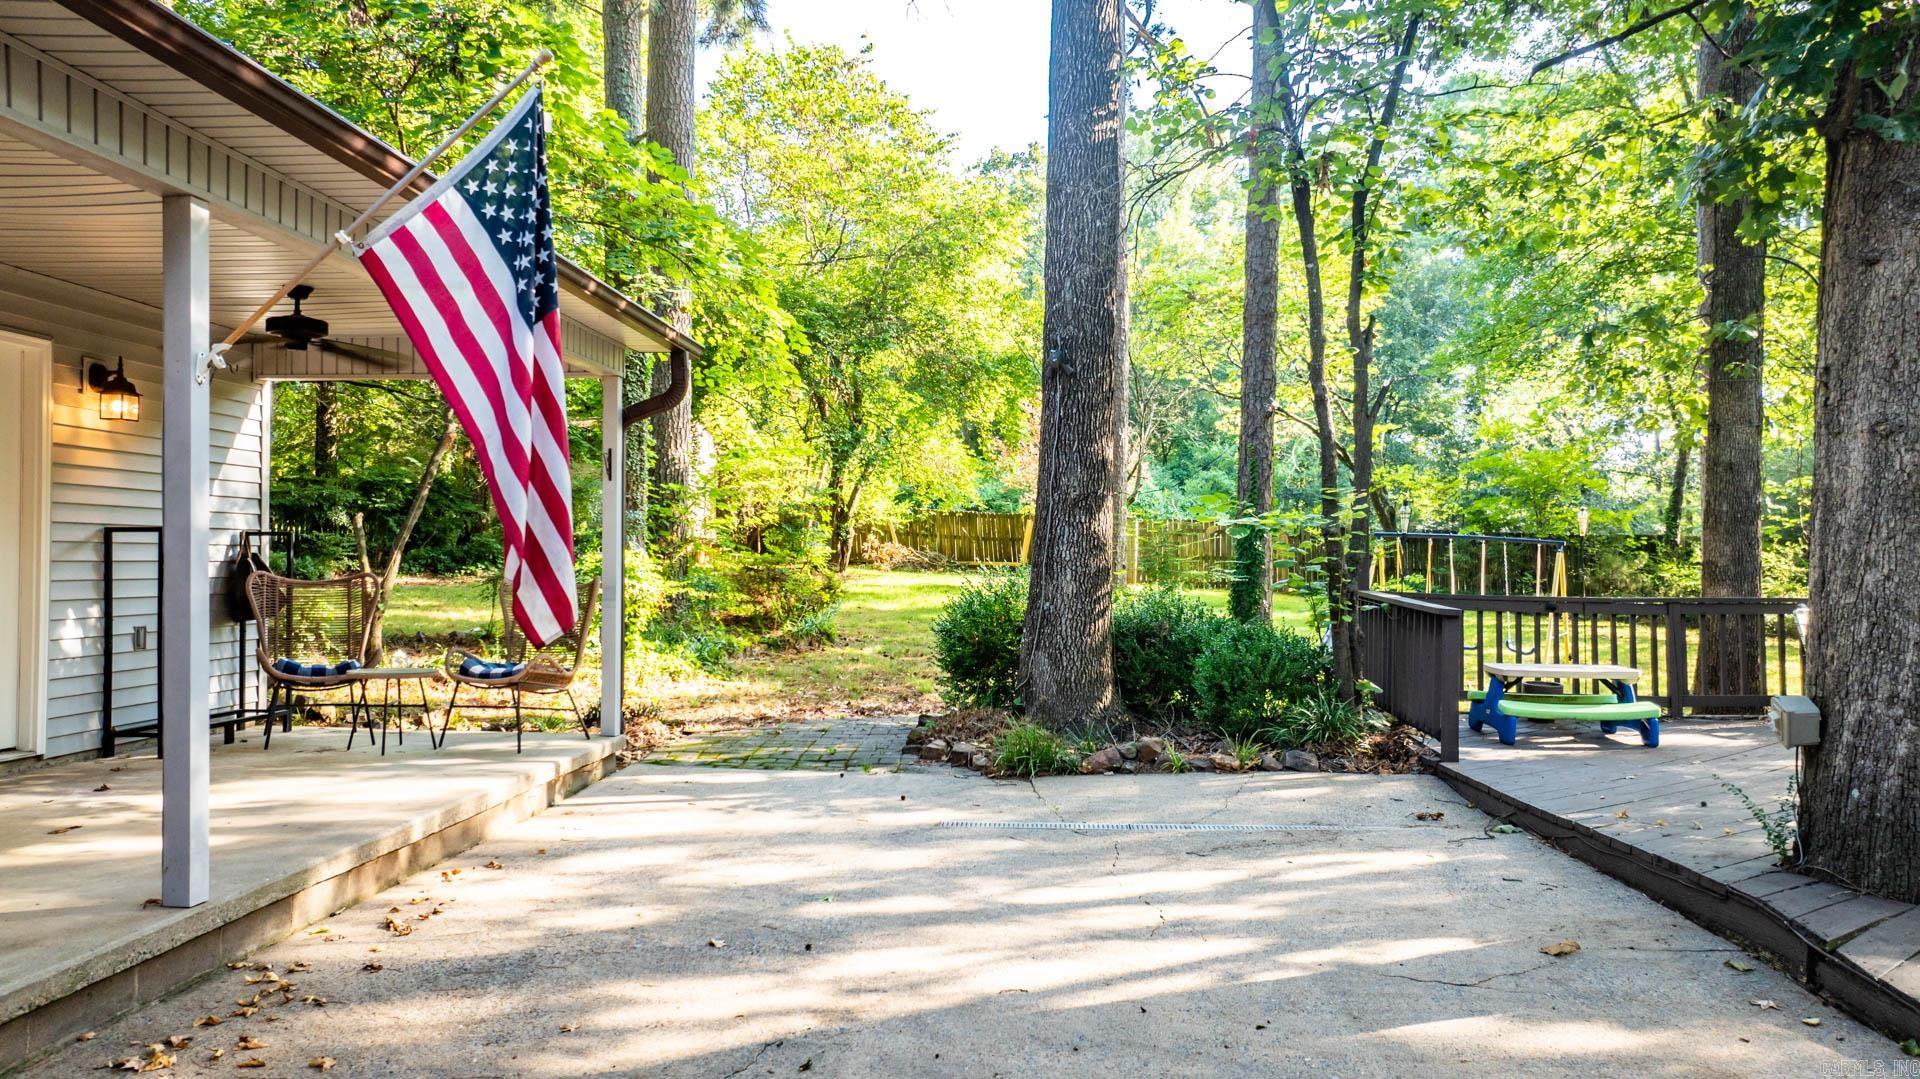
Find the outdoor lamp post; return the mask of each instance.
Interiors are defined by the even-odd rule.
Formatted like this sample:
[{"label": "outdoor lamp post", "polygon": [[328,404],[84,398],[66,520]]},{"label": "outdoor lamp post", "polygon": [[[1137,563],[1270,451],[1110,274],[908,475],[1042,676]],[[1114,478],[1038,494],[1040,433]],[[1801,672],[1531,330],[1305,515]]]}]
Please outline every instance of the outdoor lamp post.
[{"label": "outdoor lamp post", "polygon": [[140,393],[124,373],[124,357],[119,357],[116,369],[110,372],[102,362],[92,362],[86,369],[86,386],[99,394],[99,416],[106,420],[137,421],[140,417]]}]

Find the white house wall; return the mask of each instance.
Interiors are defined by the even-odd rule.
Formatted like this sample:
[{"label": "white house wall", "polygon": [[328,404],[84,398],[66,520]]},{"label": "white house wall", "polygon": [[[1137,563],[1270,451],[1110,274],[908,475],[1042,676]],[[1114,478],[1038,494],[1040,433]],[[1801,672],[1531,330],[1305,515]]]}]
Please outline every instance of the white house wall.
[{"label": "white house wall", "polygon": [[[104,645],[101,529],[110,525],[160,524],[160,335],[157,311],[0,265],[0,326],[53,340],[48,719],[44,753],[54,757],[99,746]],[[264,511],[265,428],[270,400],[266,389],[243,373],[220,373],[212,386],[212,547],[207,558],[210,576],[222,572],[244,529],[260,527]],[[154,717],[157,699],[158,630],[157,536],[135,535],[116,539],[115,714],[119,726]],[[101,421],[94,392],[81,390],[82,362],[114,360],[124,355],[128,376],[144,394],[138,423]],[[240,684],[239,627],[225,618],[223,578],[214,577],[212,644],[214,711],[235,706]],[[135,627],[146,627],[150,646],[142,652],[131,649]]]}]

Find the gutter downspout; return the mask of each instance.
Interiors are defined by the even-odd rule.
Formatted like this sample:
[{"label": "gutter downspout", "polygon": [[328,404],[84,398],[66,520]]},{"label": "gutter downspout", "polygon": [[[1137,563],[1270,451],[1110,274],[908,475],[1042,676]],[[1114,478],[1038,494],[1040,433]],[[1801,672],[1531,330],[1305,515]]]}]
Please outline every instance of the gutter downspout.
[{"label": "gutter downspout", "polygon": [[683,347],[673,347],[670,351],[670,383],[662,392],[626,406],[622,413],[622,426],[627,427],[678,406],[688,396],[691,379],[689,350]]}]

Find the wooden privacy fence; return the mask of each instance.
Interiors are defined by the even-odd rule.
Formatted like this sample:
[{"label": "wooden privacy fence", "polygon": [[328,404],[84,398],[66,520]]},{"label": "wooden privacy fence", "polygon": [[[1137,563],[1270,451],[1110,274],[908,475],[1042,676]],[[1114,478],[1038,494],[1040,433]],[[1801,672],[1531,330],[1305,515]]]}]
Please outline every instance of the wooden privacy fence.
[{"label": "wooden privacy fence", "polygon": [[[1380,687],[1382,707],[1429,734],[1444,738],[1432,725],[1452,729],[1435,718],[1442,711],[1456,718],[1467,690],[1486,688],[1486,663],[1615,663],[1640,668],[1637,696],[1661,704],[1670,719],[1689,712],[1750,715],[1762,712],[1771,696],[1804,693],[1799,614],[1804,601],[1790,598],[1587,598],[1456,595],[1411,596],[1367,591],[1359,615],[1365,676]],[[1600,692],[1599,686],[1577,683],[1563,687],[1572,692]]]},{"label": "wooden privacy fence", "polygon": [[[945,512],[926,515],[904,524],[865,524],[856,526],[854,541],[855,560],[876,561],[885,545],[897,545],[941,561],[970,566],[1011,566],[1027,564],[1031,541],[1032,517],[1030,513]],[[1127,583],[1226,584],[1234,570],[1233,537],[1228,530],[1211,522],[1129,517],[1123,557]],[[1279,584],[1291,571],[1284,553],[1297,549],[1302,537],[1275,536],[1274,582]]]}]

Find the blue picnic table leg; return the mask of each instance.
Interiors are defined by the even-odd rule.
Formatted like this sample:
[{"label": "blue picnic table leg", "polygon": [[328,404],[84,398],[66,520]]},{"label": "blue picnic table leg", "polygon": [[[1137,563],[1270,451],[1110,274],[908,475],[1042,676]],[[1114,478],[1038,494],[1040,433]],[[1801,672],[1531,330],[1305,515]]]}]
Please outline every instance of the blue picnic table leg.
[{"label": "blue picnic table leg", "polygon": [[[1502,714],[1498,706],[1506,691],[1505,683],[1498,676],[1490,678],[1485,698],[1481,702],[1481,720],[1493,726],[1502,744],[1511,746],[1516,744],[1517,728],[1517,718]],[[1480,731],[1480,723],[1469,723],[1473,730]]]}]

